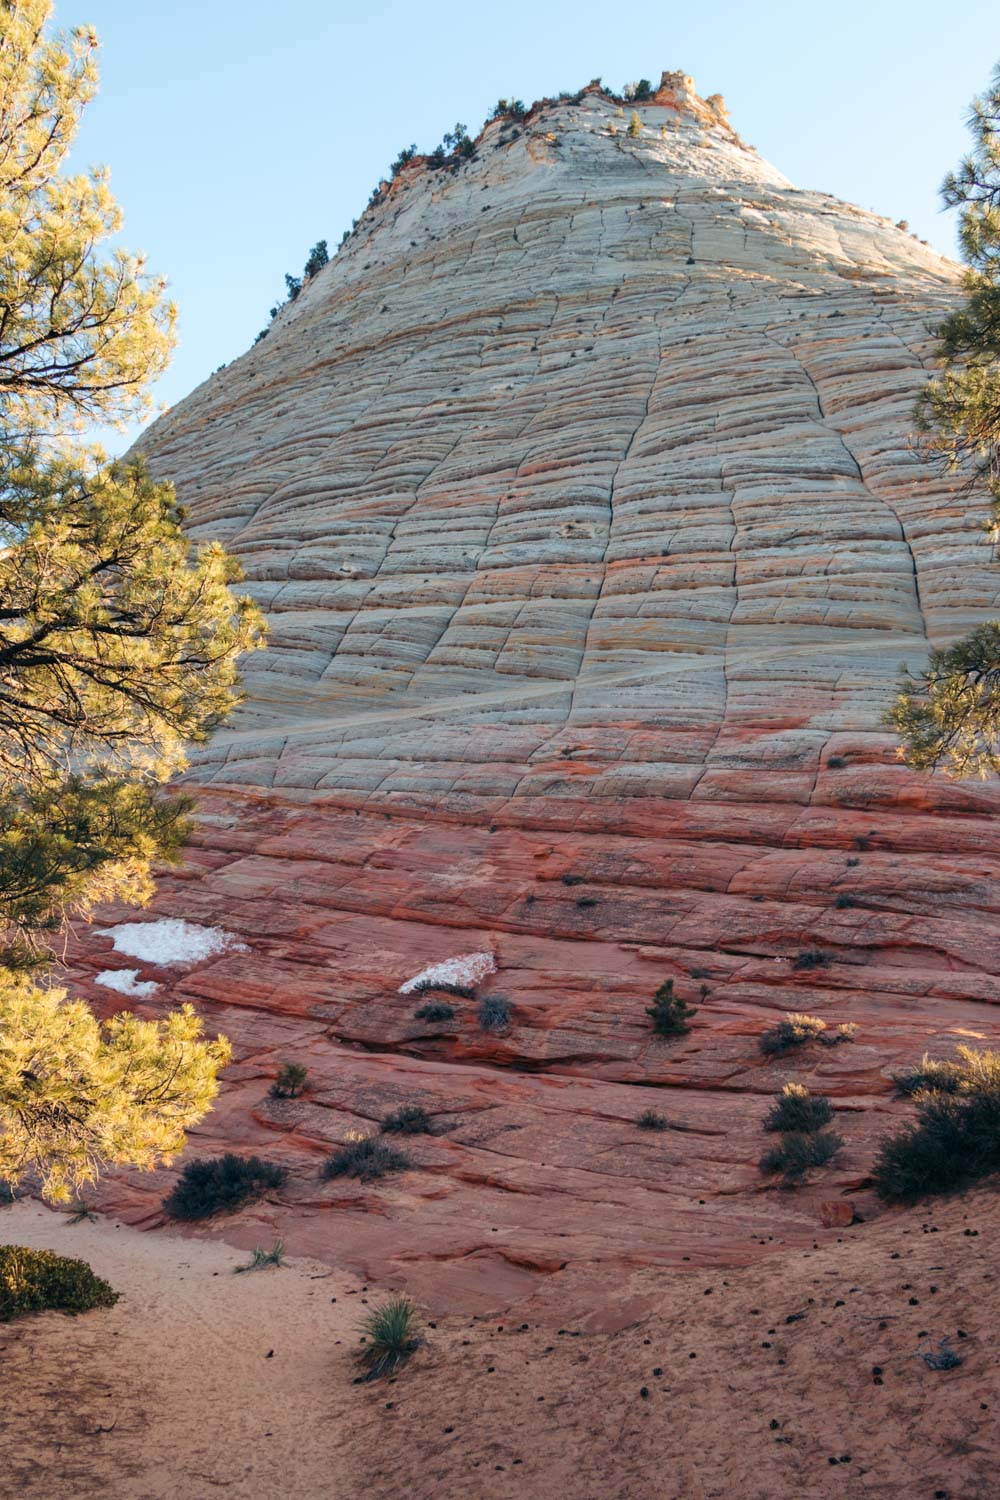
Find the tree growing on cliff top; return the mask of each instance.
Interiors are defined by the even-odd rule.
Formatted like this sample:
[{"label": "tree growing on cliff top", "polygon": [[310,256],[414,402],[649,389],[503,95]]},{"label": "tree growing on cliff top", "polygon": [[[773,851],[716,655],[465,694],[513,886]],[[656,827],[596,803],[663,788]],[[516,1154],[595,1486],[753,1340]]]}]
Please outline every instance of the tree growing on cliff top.
[{"label": "tree growing on cliff top", "polygon": [[[963,304],[939,326],[941,373],[923,389],[915,415],[928,447],[969,478],[971,485],[983,485],[993,499],[993,542],[1000,540],[1000,65],[986,91],[973,101],[969,122],[973,140],[972,151],[945,180],[941,190],[945,205],[961,208],[959,239],[966,263]],[[927,670],[917,678],[906,676],[889,719],[902,736],[901,754],[918,770],[942,767],[958,777],[1000,770],[1000,623],[990,622],[951,646],[932,650]]]},{"label": "tree growing on cliff top", "polygon": [[55,1196],[91,1178],[102,1162],[151,1163],[169,1156],[210,1103],[227,1044],[204,1042],[194,1014],[180,1011],[156,1026],[123,1018],[102,1029],[84,1004],[36,986],[24,973],[43,957],[44,936],[99,899],[148,899],[153,861],[176,855],[184,832],[184,804],[159,800],[159,787],[184,764],[186,741],[202,739],[237,701],[236,658],[259,641],[261,623],[255,607],[229,590],[239,571],[217,545],[193,549],[181,532],[182,513],[169,486],[155,483],[139,464],[108,464],[97,451],[67,447],[69,436],[87,421],[122,423],[149,409],[148,385],[164,367],[173,343],[173,309],[139,258],[100,248],[121,221],[103,171],[69,178],[61,171],[84,108],[96,89],[95,38],[89,28],[49,37],[50,0],[4,0],[0,7],[0,590],[0,1177],[35,1172]]}]

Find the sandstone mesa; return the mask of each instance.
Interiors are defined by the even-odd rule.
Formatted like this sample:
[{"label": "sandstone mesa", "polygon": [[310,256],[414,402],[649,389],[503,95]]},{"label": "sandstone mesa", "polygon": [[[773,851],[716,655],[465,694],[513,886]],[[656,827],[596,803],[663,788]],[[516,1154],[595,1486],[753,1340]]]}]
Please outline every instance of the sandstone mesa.
[{"label": "sandstone mesa", "polygon": [[[999,987],[997,787],[918,776],[900,765],[882,721],[900,669],[997,612],[1000,577],[982,526],[986,500],[927,462],[912,442],[911,406],[932,362],[931,324],[955,303],[959,269],[882,217],[787,183],[680,74],[666,74],[631,139],[619,107],[595,89],[486,126],[473,158],[451,173],[411,162],[376,199],[349,240],[253,348],[156,423],[141,444],[156,475],[174,479],[196,536],[218,538],[239,558],[271,624],[270,647],[246,664],[247,703],[196,760],[201,817],[186,867],[162,879],[150,917],[233,933],[239,945],[169,969],[136,952],[109,995],[118,955],[96,929],[75,948],[75,975],[105,1015],[146,984],[150,1010],[188,999],[234,1042],[234,1066],[192,1150],[253,1149],[288,1163],[294,1175],[275,1200],[217,1228],[249,1245],[271,1224],[292,1252],[329,1257],[434,1301],[493,1309],[555,1278],[581,1294],[626,1267],[736,1263],[829,1237],[877,1209],[864,1187],[875,1143],[894,1114],[890,1069],[958,1041],[996,1040]],[[789,1194],[760,1178],[761,1122],[774,1092],[792,1077],[831,1097],[846,1149],[810,1186]],[[334,1143],[403,1104],[421,1104],[445,1130],[414,1145],[416,1169],[378,1184],[320,1183],[317,1168]],[[470,954],[495,957],[477,992],[508,997],[512,1024],[493,1035],[460,999],[449,1022],[417,1020],[409,980]],[[756,1040],[787,1009],[860,1026],[855,1043],[769,1062]],[[101,1201],[133,1223],[158,1223],[168,1173],[110,1178]],[[653,1037],[644,1009],[664,978],[699,1008],[691,1034],[668,1043]],[[269,1100],[268,1083],[287,1060],[308,1065],[311,1087],[301,1099]],[[651,1137],[633,1126],[644,1108],[664,1111],[672,1129]]]}]

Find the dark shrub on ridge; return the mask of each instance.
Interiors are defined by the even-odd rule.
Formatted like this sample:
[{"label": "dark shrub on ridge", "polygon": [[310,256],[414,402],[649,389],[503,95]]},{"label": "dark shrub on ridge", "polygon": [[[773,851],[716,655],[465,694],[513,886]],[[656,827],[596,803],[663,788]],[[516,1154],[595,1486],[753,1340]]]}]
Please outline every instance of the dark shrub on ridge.
[{"label": "dark shrub on ridge", "polygon": [[802,1085],[791,1083],[784,1087],[764,1121],[764,1131],[775,1132],[809,1133],[820,1130],[833,1118],[833,1110],[828,1099],[821,1095],[814,1096]]},{"label": "dark shrub on ridge", "polygon": [[229,1152],[221,1157],[187,1162],[172,1192],[162,1201],[166,1212],[176,1219],[190,1220],[206,1217],[221,1211],[230,1212],[280,1186],[287,1178],[287,1168],[256,1156],[244,1157]]},{"label": "dark shrub on ridge", "polygon": [[781,1141],[762,1155],[759,1166],[762,1173],[767,1174],[782,1173],[785,1181],[790,1183],[799,1180],[810,1168],[822,1166],[829,1162],[843,1144],[842,1137],[831,1131],[821,1131],[813,1133],[787,1133],[783,1135]]},{"label": "dark shrub on ridge", "polygon": [[696,1013],[696,1008],[680,997],[674,994],[673,980],[666,980],[655,992],[652,1005],[646,1008],[646,1014],[651,1017],[655,1034],[664,1037],[684,1035],[690,1031],[689,1019]]},{"label": "dark shrub on ridge", "polygon": [[936,1064],[925,1058],[919,1071],[923,1083],[916,1095],[916,1119],[881,1142],[873,1173],[875,1187],[884,1200],[910,1202],[930,1195],[964,1188],[1000,1170],[1000,1052],[959,1048],[955,1064]]},{"label": "dark shrub on ridge", "polygon": [[346,1141],[333,1152],[323,1165],[322,1176],[327,1179],[348,1176],[356,1177],[365,1182],[375,1180],[391,1173],[407,1169],[411,1164],[409,1157],[376,1136]]},{"label": "dark shrub on ridge", "polygon": [[418,1106],[405,1106],[383,1117],[380,1127],[383,1133],[417,1134],[432,1134],[434,1129],[432,1119],[426,1110]]}]

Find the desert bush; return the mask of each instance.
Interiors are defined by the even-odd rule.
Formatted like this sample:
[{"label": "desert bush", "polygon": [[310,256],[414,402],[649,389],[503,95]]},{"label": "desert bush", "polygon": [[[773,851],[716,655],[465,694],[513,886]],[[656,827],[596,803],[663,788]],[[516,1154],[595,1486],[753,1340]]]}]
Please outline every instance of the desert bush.
[{"label": "desert bush", "polygon": [[430,1002],[415,1010],[414,1015],[416,1019],[437,1022],[453,1019],[455,1015],[454,1007],[444,1002]]},{"label": "desert bush", "polygon": [[916,1090],[916,1119],[894,1135],[886,1137],[880,1145],[872,1175],[876,1189],[885,1200],[911,1202],[928,1195],[960,1189],[1000,1170],[1000,1052],[959,1048],[956,1064],[942,1065],[925,1058],[921,1070],[923,1078],[932,1080]]},{"label": "desert bush", "polygon": [[828,966],[831,961],[831,956],[819,949],[807,949],[798,953],[793,961],[793,968],[797,970],[807,970],[815,968]]},{"label": "desert bush", "polygon": [[269,1090],[272,1097],[280,1098],[287,1097],[295,1097],[301,1093],[305,1085],[309,1069],[304,1065],[293,1063],[283,1063],[279,1069],[276,1077]]},{"label": "desert bush", "polygon": [[410,1158],[377,1137],[371,1136],[345,1142],[330,1155],[323,1165],[322,1176],[327,1179],[343,1176],[354,1176],[366,1182],[380,1178],[393,1172],[406,1170],[411,1164]]},{"label": "desert bush", "polygon": [[953,1060],[934,1060],[925,1053],[919,1066],[891,1074],[893,1082],[899,1094],[910,1097],[923,1092],[956,1093],[960,1091],[965,1075],[962,1064]]},{"label": "desert bush", "polygon": [[833,1110],[827,1098],[821,1095],[814,1096],[802,1085],[789,1083],[782,1089],[764,1122],[764,1131],[781,1132],[808,1133],[818,1131],[833,1118]]},{"label": "desert bush", "polygon": [[642,124],[640,117],[637,111],[633,111],[630,120],[626,133],[630,138],[636,138],[641,136]]},{"label": "desert bush", "polygon": [[803,1045],[816,1039],[826,1028],[826,1023],[819,1018],[801,1013],[786,1013],[783,1019],[761,1035],[759,1043],[760,1049],[765,1055],[780,1055],[795,1047]]},{"label": "desert bush", "polygon": [[419,1134],[433,1134],[433,1122],[427,1111],[420,1106],[404,1106],[385,1116],[381,1122],[380,1128],[383,1133]]},{"label": "desert bush", "polygon": [[843,1144],[842,1138],[833,1131],[789,1132],[782,1135],[781,1141],[763,1154],[759,1165],[762,1173],[769,1175],[781,1172],[786,1182],[792,1182],[801,1178],[809,1169],[822,1166],[830,1161]]},{"label": "desert bush", "polygon": [[4,1244],[0,1249],[0,1322],[6,1322],[30,1312],[52,1310],[75,1314],[99,1307],[111,1307],[120,1296],[82,1260],[61,1256],[52,1252]]},{"label": "desert bush", "polygon": [[834,905],[836,909],[846,909],[858,906],[857,899],[848,893],[840,893],[835,898]]},{"label": "desert bush", "polygon": [[661,1131],[665,1130],[670,1126],[666,1117],[650,1109],[641,1113],[637,1118],[636,1123],[640,1128]]},{"label": "desert bush", "polygon": [[359,1357],[365,1368],[364,1380],[372,1380],[393,1372],[400,1367],[422,1342],[418,1329],[416,1309],[408,1299],[400,1294],[369,1310],[361,1325],[360,1330],[364,1346]]},{"label": "desert bush", "polygon": [[243,1157],[230,1152],[220,1157],[188,1162],[172,1191],[162,1202],[167,1213],[176,1219],[193,1220],[209,1216],[222,1211],[230,1212],[280,1186],[287,1178],[287,1168],[257,1156]]},{"label": "desert bush", "polygon": [[392,163],[390,168],[390,172],[393,178],[408,164],[415,158],[417,151],[416,144],[414,143],[409,146],[401,149],[397,156]]},{"label": "desert bush", "polygon": [[673,988],[673,980],[666,980],[655,992],[652,1005],[646,1008],[646,1014],[651,1017],[655,1034],[665,1037],[683,1035],[690,1031],[689,1019],[696,1013],[696,1008],[675,994]]},{"label": "desert bush", "polygon": [[509,117],[515,120],[522,120],[528,112],[522,100],[500,98],[487,118],[491,121],[504,117]]},{"label": "desert bush", "polygon": [[482,1030],[492,1032],[500,1032],[505,1030],[509,1027],[512,1008],[510,1002],[503,996],[496,995],[485,997],[481,1000],[478,1013],[479,1023]]},{"label": "desert bush", "polygon": [[830,755],[827,760],[827,767],[834,769],[844,768],[849,764],[845,757],[838,755]]},{"label": "desert bush", "polygon": [[432,991],[466,999],[474,997],[474,987],[447,981],[438,981],[431,979],[425,979],[414,984],[410,992],[419,995]]},{"label": "desert bush", "polygon": [[819,1034],[818,1040],[822,1045],[830,1047],[853,1041],[859,1029],[858,1023],[842,1023],[831,1030],[825,1030]]},{"label": "desert bush", "polygon": [[310,251],[304,264],[303,277],[306,280],[310,279],[329,263],[329,256],[327,243],[325,239],[317,242]]}]

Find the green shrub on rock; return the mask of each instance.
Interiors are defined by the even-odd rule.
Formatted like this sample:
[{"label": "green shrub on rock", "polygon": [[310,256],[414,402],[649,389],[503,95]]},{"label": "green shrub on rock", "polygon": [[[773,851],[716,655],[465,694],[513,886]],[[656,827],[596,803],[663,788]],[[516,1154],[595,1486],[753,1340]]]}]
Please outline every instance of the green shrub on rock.
[{"label": "green shrub on rock", "polygon": [[826,1028],[826,1023],[819,1018],[802,1013],[786,1013],[785,1017],[760,1037],[760,1050],[766,1055],[780,1055],[791,1049],[817,1039]]},{"label": "green shrub on rock", "polygon": [[809,1169],[826,1165],[843,1145],[843,1139],[833,1131],[784,1133],[780,1142],[763,1154],[759,1163],[761,1172],[767,1175],[782,1172],[786,1184],[798,1181]]},{"label": "green shrub on rock", "polygon": [[673,980],[666,980],[655,993],[652,1006],[646,1008],[646,1014],[651,1017],[655,1035],[667,1037],[687,1034],[690,1030],[689,1020],[696,1012],[696,1008],[680,997],[674,994]]},{"label": "green shrub on rock", "polygon": [[226,1153],[223,1157],[187,1162],[173,1190],[162,1202],[166,1212],[176,1219],[191,1220],[207,1217],[221,1211],[230,1212],[280,1186],[287,1177],[287,1168],[255,1156],[247,1157]]},{"label": "green shrub on rock", "polygon": [[921,1068],[903,1077],[915,1087],[916,1119],[882,1141],[875,1163],[873,1180],[880,1197],[889,1201],[912,1202],[930,1195],[957,1190],[1000,1171],[1000,1052],[959,1048],[957,1061],[946,1065],[924,1058]]},{"label": "green shrub on rock", "polygon": [[378,1137],[372,1136],[347,1141],[333,1152],[323,1165],[322,1176],[328,1180],[342,1176],[354,1176],[365,1182],[375,1180],[393,1172],[405,1170],[411,1165],[410,1158]]},{"label": "green shrub on rock", "polygon": [[775,1132],[810,1133],[820,1130],[833,1119],[833,1110],[828,1099],[822,1095],[814,1096],[803,1085],[789,1082],[782,1090],[764,1121],[764,1131]]}]

